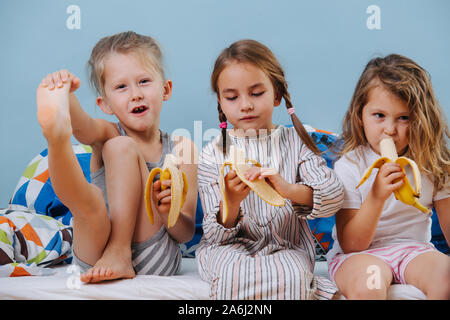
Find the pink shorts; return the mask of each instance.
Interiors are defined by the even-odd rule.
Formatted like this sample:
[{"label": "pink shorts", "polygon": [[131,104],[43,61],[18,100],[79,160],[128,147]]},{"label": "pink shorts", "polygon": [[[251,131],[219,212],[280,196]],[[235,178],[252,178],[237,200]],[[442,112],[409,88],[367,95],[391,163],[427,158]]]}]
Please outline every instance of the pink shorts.
[{"label": "pink shorts", "polygon": [[421,254],[430,251],[436,251],[435,247],[431,244],[419,242],[414,243],[406,243],[393,245],[359,252],[355,252],[347,254],[338,254],[332,258],[332,259],[328,264],[328,272],[330,277],[334,282],[334,277],[336,272],[344,261],[351,256],[359,254],[368,254],[377,257],[383,261],[391,268],[395,283],[406,284],[404,274],[407,264]]}]

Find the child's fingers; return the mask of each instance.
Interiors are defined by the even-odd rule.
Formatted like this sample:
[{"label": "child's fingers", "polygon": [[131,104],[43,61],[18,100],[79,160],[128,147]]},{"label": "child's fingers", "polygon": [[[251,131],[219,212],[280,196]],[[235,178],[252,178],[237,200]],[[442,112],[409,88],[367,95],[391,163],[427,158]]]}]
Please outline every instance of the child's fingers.
[{"label": "child's fingers", "polygon": [[242,181],[237,175],[233,178],[232,179],[228,179],[226,184],[231,188],[234,188],[243,182]]},{"label": "child's fingers", "polygon": [[60,71],[61,75],[61,80],[65,83],[69,81],[70,81],[71,85],[70,93],[71,92],[73,92],[77,90],[81,85],[81,80],[73,74],[71,73],[67,70],[62,70]]},{"label": "child's fingers", "polygon": [[402,172],[393,172],[395,173],[391,173],[387,178],[388,178],[388,182],[391,184],[393,184],[398,179],[402,179],[402,181],[405,176],[406,175]]},{"label": "child's fingers", "polygon": [[261,174],[261,168],[259,167],[252,167],[250,168],[244,172],[244,177],[249,180],[252,181],[259,177]]},{"label": "child's fingers", "polygon": [[240,185],[240,189],[242,193],[244,193],[250,190],[250,188],[247,184],[243,183]]},{"label": "child's fingers", "polygon": [[54,85],[52,74],[48,74],[43,78],[42,83],[41,81],[43,87],[48,87],[49,90],[53,90],[55,86]]},{"label": "child's fingers", "polygon": [[53,90],[56,87],[60,88],[68,81],[69,81],[72,77],[74,82],[71,86],[75,87],[75,90],[80,86],[81,82],[79,78],[75,77],[68,72],[68,70],[62,69],[64,70],[57,71],[47,75],[42,81],[41,83],[43,87],[48,87],[49,90]]},{"label": "child's fingers", "polygon": [[402,179],[390,185],[392,191],[394,191],[400,188],[405,182],[405,181],[406,180]]},{"label": "child's fingers", "polygon": [[225,178],[229,180],[234,179],[237,175],[236,171],[234,170],[230,170],[225,177]]},{"label": "child's fingers", "polygon": [[155,192],[159,192],[161,187],[161,182],[162,181],[158,180],[154,182],[153,185],[153,191]]},{"label": "child's fingers", "polygon": [[48,85],[46,81],[44,81],[44,78],[39,85],[39,86],[44,88],[48,87]]},{"label": "child's fingers", "polygon": [[160,213],[167,213],[170,211],[171,203],[171,199],[169,195],[168,197],[164,197],[157,201],[157,206],[159,214]]},{"label": "child's fingers", "polygon": [[166,187],[170,187],[171,185],[171,180],[163,180],[162,185]]},{"label": "child's fingers", "polygon": [[74,76],[72,77],[71,88],[71,92],[72,92],[78,89],[81,85],[81,81],[78,77]]},{"label": "child's fingers", "polygon": [[163,199],[167,197],[169,198],[169,202],[170,201],[171,191],[170,187],[169,189],[166,189],[162,191],[157,194],[156,195],[156,199],[158,202],[162,202]]},{"label": "child's fingers", "polygon": [[171,198],[169,193],[169,196],[166,196],[160,199],[159,202],[161,204],[170,204],[171,202]]},{"label": "child's fingers", "polygon": [[67,71],[69,70],[64,69],[59,71],[61,81],[64,83],[65,83],[71,78],[71,74]]},{"label": "child's fingers", "polygon": [[381,167],[379,173],[380,171],[381,176],[386,177],[395,172],[402,172],[401,167],[399,164],[395,163],[386,163]]},{"label": "child's fingers", "polygon": [[53,82],[57,88],[61,88],[63,85],[63,81],[61,79],[61,73],[59,71],[52,73],[52,78]]},{"label": "child's fingers", "polygon": [[239,178],[234,170],[231,170],[225,177],[225,183],[227,187],[234,187],[241,182],[240,178]]},{"label": "child's fingers", "polygon": [[278,174],[278,171],[274,168],[261,168],[261,175],[262,177],[266,177],[273,176]]}]

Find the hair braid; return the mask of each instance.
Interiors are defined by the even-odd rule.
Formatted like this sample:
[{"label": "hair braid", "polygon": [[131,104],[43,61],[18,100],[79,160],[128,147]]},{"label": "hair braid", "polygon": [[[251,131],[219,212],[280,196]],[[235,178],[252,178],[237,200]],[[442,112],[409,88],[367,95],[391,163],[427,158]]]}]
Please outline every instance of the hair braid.
[{"label": "hair braid", "polygon": [[[221,128],[222,144],[222,150],[224,154],[225,155],[226,155],[227,145],[227,129],[225,128]],[[219,115],[219,121],[220,123],[225,122],[227,122],[227,120],[226,116],[222,110],[219,102],[217,105],[217,107]]]},{"label": "hair braid", "polygon": [[[302,141],[306,144],[308,148],[316,154],[321,154],[321,152],[313,141],[312,139],[295,113],[292,113],[291,120],[295,129],[297,133],[300,137]],[[279,79],[281,85],[280,86],[279,91],[285,101],[286,109],[293,108],[291,100],[290,95],[287,89],[287,84],[284,78]]]}]

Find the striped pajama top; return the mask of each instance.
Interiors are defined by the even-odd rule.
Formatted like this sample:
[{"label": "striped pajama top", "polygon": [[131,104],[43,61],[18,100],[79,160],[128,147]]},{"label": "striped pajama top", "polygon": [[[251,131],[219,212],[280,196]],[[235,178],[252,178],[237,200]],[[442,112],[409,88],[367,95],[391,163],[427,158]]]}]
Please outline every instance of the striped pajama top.
[{"label": "striped pajama top", "polygon": [[257,161],[264,167],[276,168],[287,182],[308,185],[313,189],[313,207],[293,204],[287,199],[286,206],[278,207],[269,205],[252,191],[248,195],[241,203],[241,215],[238,223],[235,227],[228,229],[222,226],[217,220],[221,198],[219,182],[220,170],[225,160],[222,150],[219,135],[204,147],[199,157],[198,176],[199,192],[204,214],[203,224],[204,234],[196,251],[199,271],[202,278],[211,284],[211,298],[216,299],[329,299],[337,290],[333,283],[326,278],[314,276],[315,248],[313,237],[306,220],[334,215],[343,205],[343,187],[333,170],[329,169],[323,159],[312,152],[301,140],[294,128],[279,126],[270,134],[257,137],[236,137],[228,134],[229,142],[246,151],[246,157]]}]

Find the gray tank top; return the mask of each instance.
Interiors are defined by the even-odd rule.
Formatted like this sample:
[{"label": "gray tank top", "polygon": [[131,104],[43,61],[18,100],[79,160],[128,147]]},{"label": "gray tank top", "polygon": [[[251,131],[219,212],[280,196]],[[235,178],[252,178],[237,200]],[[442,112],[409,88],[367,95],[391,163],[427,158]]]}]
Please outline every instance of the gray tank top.
[{"label": "gray tank top", "polygon": [[[162,152],[161,159],[157,162],[146,162],[149,171],[156,167],[162,167],[165,156],[169,153],[172,153],[173,149],[173,142],[170,138],[169,134],[161,131]],[[91,174],[91,182],[102,190],[105,203],[108,210],[109,215],[109,207],[107,198],[106,185],[105,170],[104,166],[99,169]],[[119,132],[121,136],[127,136],[126,132],[120,124],[121,123],[117,123],[117,127]],[[154,179],[159,179],[159,174],[158,176]]]}]

